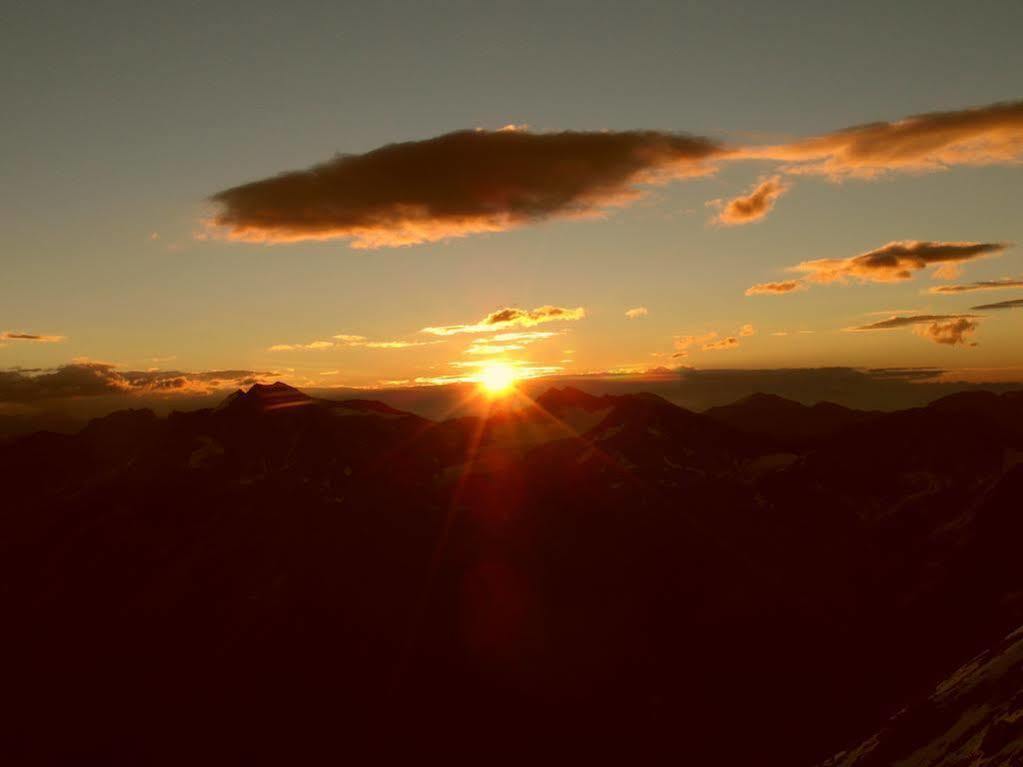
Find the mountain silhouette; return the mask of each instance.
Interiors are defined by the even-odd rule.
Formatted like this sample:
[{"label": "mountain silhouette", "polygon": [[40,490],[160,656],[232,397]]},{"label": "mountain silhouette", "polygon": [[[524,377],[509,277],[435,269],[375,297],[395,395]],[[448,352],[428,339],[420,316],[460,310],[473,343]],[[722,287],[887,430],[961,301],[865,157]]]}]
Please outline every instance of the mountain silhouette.
[{"label": "mountain silhouette", "polygon": [[[369,400],[316,399],[280,382],[233,393],[217,407],[158,417],[148,410],[121,411],[92,421],[75,434],[35,433],[0,444],[0,477],[6,502],[0,520],[0,579],[7,657],[18,659],[4,683],[17,708],[9,721],[17,763],[149,763],[278,761],[441,754],[460,762],[485,754],[660,761],[667,757],[698,764],[889,764],[947,741],[970,706],[990,706],[972,729],[985,754],[1008,755],[1018,739],[1018,647],[1003,639],[1023,623],[1023,566],[1015,548],[1023,531],[1023,402],[1018,395],[955,394],[924,407],[890,413],[857,411],[826,403],[808,406],[764,394],[697,414],[651,394],[591,395],[571,387],[549,390],[517,408],[496,408],[490,416],[434,421]],[[953,672],[984,651],[984,663]]]}]

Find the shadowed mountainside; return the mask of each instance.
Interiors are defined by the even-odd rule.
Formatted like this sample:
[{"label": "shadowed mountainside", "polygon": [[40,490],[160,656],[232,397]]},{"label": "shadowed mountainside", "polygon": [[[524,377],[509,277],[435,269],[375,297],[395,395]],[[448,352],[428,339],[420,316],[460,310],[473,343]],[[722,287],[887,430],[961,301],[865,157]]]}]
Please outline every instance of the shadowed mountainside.
[{"label": "shadowed mountainside", "polygon": [[215,408],[158,418],[147,410],[122,411],[94,421],[75,435],[36,433],[0,446],[0,478],[8,501],[0,517],[0,572],[8,657],[19,658],[10,680],[19,763],[228,761],[399,752],[474,758],[498,748],[502,754],[616,755],[647,761],[667,755],[703,764],[813,764],[855,744],[1023,621],[1023,566],[1014,549],[1022,530],[1023,400],[1019,393],[954,395],[913,411],[877,413],[756,396],[697,415],[650,394],[594,396],[572,388],[549,390],[522,408],[436,422],[367,400],[328,401],[276,384],[237,392]]}]

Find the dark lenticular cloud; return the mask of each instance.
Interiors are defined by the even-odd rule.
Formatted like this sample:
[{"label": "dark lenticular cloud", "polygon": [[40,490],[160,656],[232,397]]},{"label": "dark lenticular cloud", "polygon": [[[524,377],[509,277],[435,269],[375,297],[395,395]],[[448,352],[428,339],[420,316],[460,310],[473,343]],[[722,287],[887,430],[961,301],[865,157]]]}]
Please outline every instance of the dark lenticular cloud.
[{"label": "dark lenticular cloud", "polygon": [[980,305],[980,306],[971,307],[971,310],[996,310],[1016,308],[1023,308],[1023,299],[1013,299],[1004,301]]},{"label": "dark lenticular cloud", "polygon": [[1003,279],[980,281],[971,283],[956,285],[946,285],[933,287],[927,292],[935,294],[957,294],[967,292],[971,292],[989,290],[998,290],[1012,288],[1023,287],[1023,279],[1017,278],[1001,278]]},{"label": "dark lenticular cloud", "polygon": [[929,266],[940,265],[934,276],[953,276],[957,264],[985,256],[1000,253],[1009,247],[1007,243],[911,241],[893,241],[885,245],[857,256],[844,259],[820,259],[802,262],[794,267],[791,271],[804,272],[808,280],[821,283],[844,282],[850,278],[863,282],[893,282],[911,279],[914,273]]},{"label": "dark lenticular cloud", "polygon": [[657,131],[533,133],[516,129],[499,131],[463,130],[424,140],[387,145],[364,154],[342,155],[305,170],[288,172],[221,191],[211,198],[220,208],[211,222],[232,239],[270,243],[341,238],[352,239],[355,249],[400,246],[510,228],[550,218],[586,215],[636,199],[641,193],[637,186],[710,171],[707,162],[726,151],[710,139]]},{"label": "dark lenticular cloud", "polygon": [[5,331],[0,333],[0,341],[19,341],[39,343],[57,343],[65,340],[65,336],[55,335],[45,335],[19,332]]}]

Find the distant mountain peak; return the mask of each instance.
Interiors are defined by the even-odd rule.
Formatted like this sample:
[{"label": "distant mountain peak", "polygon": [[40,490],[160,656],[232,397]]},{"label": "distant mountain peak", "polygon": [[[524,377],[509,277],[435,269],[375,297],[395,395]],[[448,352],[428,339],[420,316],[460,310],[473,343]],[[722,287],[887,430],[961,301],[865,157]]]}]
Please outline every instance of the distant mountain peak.
[{"label": "distant mountain peak", "polygon": [[256,409],[260,411],[268,411],[309,404],[313,402],[312,398],[295,388],[280,381],[269,384],[254,383],[247,391],[238,390],[223,401],[218,409],[232,409],[240,407]]}]

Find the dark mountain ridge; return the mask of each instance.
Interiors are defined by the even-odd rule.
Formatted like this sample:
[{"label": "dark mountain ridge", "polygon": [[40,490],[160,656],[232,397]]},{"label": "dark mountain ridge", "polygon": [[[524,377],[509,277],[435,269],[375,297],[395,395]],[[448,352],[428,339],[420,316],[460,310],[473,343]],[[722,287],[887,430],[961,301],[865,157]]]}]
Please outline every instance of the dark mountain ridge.
[{"label": "dark mountain ridge", "polygon": [[618,756],[650,762],[670,757],[706,764],[812,764],[858,742],[968,659],[1023,623],[1023,566],[1013,547],[1023,531],[1018,500],[1023,489],[1023,422],[1018,395],[950,396],[927,407],[892,413],[870,413],[758,395],[701,415],[652,395],[594,396],[573,388],[551,389],[520,409],[438,423],[370,400],[320,400],[279,383],[236,392],[218,407],[157,418],[151,411],[123,411],[92,421],[76,435],[33,434],[0,447],[0,478],[7,500],[0,518],[0,598],[11,629],[5,637],[9,657],[20,658],[9,687],[17,701],[18,763],[232,761],[345,753],[440,752],[461,761],[501,743],[504,752]]}]

